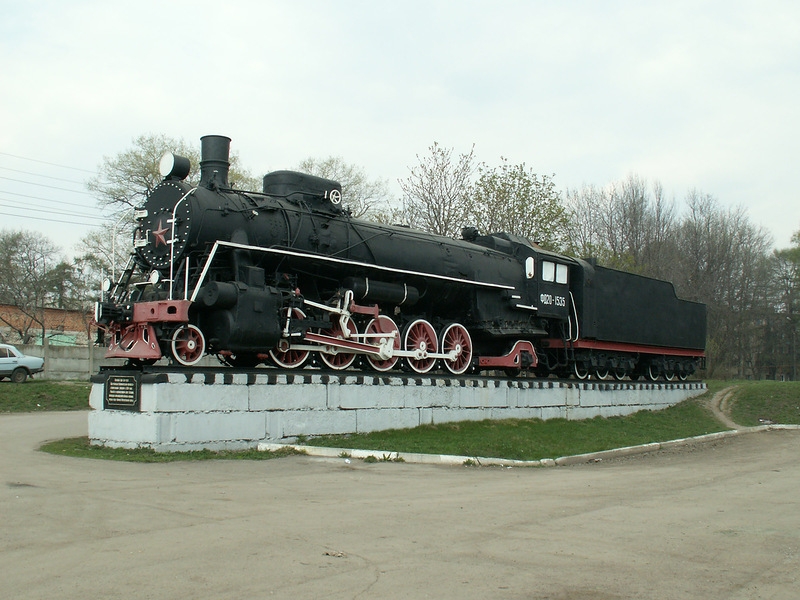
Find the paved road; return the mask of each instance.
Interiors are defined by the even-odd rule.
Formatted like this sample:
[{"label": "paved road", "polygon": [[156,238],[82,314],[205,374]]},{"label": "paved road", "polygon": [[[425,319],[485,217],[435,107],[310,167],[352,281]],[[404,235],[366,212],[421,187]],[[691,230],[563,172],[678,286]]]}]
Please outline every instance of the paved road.
[{"label": "paved road", "polygon": [[793,599],[800,598],[800,431],[753,433],[702,447],[589,465],[541,469],[448,467],[293,457],[265,462],[218,461],[163,464],[132,464],[59,457],[35,451],[41,441],[87,434],[86,412],[0,416],[0,582],[4,598],[155,598],[327,598],[372,598],[687,599]]}]

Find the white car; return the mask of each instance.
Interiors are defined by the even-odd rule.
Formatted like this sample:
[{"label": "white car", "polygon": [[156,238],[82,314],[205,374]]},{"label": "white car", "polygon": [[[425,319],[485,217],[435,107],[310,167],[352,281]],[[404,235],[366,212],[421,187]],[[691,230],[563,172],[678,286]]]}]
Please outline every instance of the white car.
[{"label": "white car", "polygon": [[0,344],[0,380],[9,377],[13,383],[21,383],[25,382],[27,378],[35,373],[43,371],[44,359],[38,357],[26,356],[15,347],[7,344]]}]

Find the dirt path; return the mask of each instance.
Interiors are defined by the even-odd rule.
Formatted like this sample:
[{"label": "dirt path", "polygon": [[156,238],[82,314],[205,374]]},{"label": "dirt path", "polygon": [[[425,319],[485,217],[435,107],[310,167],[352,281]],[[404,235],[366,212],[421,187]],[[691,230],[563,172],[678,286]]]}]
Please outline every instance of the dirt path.
[{"label": "dirt path", "polygon": [[273,461],[215,461],[157,464],[120,463],[53,456],[35,450],[42,440],[86,435],[86,412],[0,416],[0,574],[5,598],[155,598],[324,598],[328,599],[413,598],[597,600],[750,599],[795,600],[800,582],[800,433],[792,431],[764,432],[617,461],[561,468],[466,468],[292,457]]},{"label": "dirt path", "polygon": [[743,429],[743,427],[732,420],[729,414],[729,404],[738,388],[735,386],[730,386],[716,393],[708,402],[708,406],[717,419],[728,428],[736,430]]}]

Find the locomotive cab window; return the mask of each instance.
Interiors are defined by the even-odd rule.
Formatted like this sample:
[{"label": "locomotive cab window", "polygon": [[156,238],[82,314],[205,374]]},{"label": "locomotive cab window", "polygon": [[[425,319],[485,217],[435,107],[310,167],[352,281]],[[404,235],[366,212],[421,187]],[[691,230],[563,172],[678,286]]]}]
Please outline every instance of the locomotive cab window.
[{"label": "locomotive cab window", "polygon": [[568,284],[568,266],[563,264],[557,264],[550,261],[542,261],[542,280],[546,282],[554,282],[560,284]]},{"label": "locomotive cab window", "polygon": [[548,261],[542,261],[542,280],[546,282],[553,282],[555,278],[555,263]]},{"label": "locomotive cab window", "polygon": [[556,267],[555,282],[561,284],[568,284],[568,266],[563,264],[557,264]]}]

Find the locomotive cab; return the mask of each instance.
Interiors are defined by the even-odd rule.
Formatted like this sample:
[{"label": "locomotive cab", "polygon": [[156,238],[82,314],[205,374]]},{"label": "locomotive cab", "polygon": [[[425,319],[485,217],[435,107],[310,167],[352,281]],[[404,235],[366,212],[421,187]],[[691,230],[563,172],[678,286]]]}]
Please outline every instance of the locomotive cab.
[{"label": "locomotive cab", "polygon": [[496,233],[484,236],[475,235],[474,230],[465,230],[465,237],[475,243],[513,256],[519,263],[524,271],[524,277],[514,293],[510,296],[512,307],[520,310],[533,312],[539,317],[566,321],[569,316],[569,280],[571,267],[575,265],[575,261],[564,256],[547,251],[523,237],[505,233]]}]

